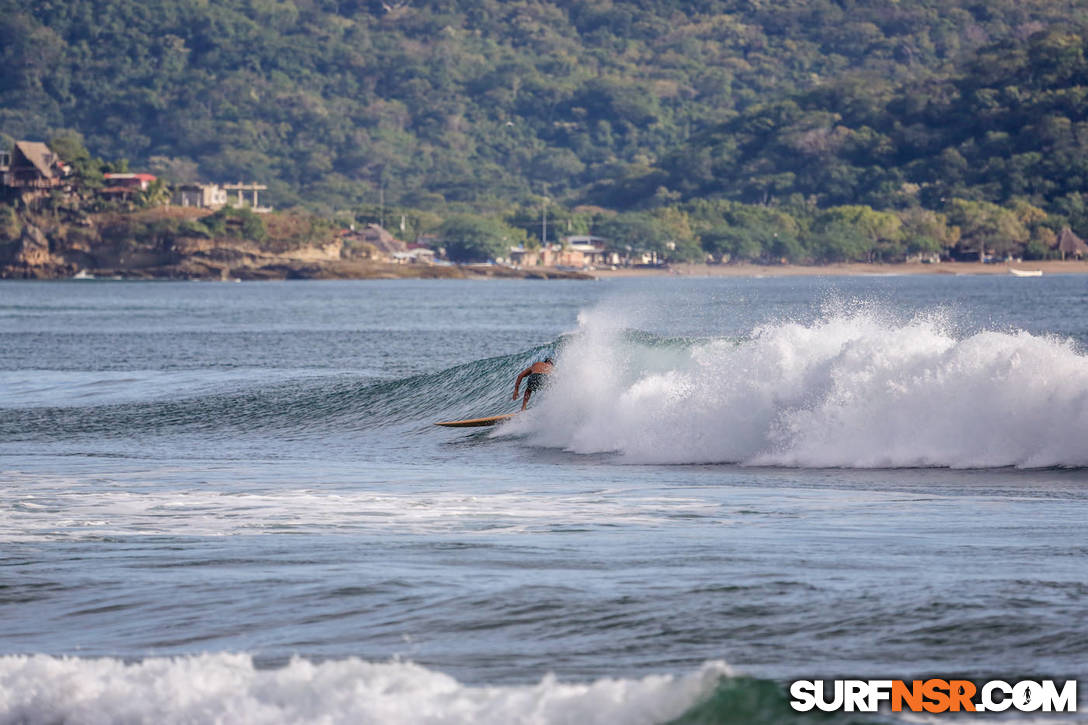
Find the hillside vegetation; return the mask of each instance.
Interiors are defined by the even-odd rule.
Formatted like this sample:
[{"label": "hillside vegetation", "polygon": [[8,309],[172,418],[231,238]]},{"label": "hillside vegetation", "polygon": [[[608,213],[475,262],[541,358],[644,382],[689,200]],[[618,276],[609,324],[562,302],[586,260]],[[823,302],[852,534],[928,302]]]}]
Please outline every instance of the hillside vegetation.
[{"label": "hillside vegetation", "polygon": [[0,139],[47,139],[75,130],[93,154],[150,170],[174,181],[254,179],[270,184],[269,201],[364,219],[405,214],[408,230],[429,231],[454,211],[492,215],[534,234],[544,200],[552,204],[556,230],[623,234],[628,246],[659,249],[665,257],[696,258],[706,251],[735,258],[812,260],[887,259],[951,249],[1052,255],[1055,233],[1066,224],[1087,233],[1088,118],[1088,5],[1070,0],[915,1],[723,0],[617,2],[457,0],[0,0]]}]

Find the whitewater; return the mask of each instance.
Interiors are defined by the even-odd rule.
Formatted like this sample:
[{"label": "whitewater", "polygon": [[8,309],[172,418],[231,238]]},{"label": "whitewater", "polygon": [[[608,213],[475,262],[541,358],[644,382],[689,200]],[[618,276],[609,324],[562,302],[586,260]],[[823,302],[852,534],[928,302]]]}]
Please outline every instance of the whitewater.
[{"label": "whitewater", "polygon": [[[632,279],[592,283],[417,280],[270,284],[11,282],[0,283],[0,723],[795,723],[958,722],[966,719],[905,715],[802,717],[788,708],[790,680],[839,677],[1080,678],[1088,655],[1088,336],[1088,284],[1083,278],[938,278]],[[434,421],[517,411],[511,392],[518,371],[549,354],[559,365],[528,411],[493,429],[449,430]],[[1082,722],[1075,716],[997,716],[996,722]]]},{"label": "whitewater", "polygon": [[[657,676],[635,681],[602,680],[585,684],[563,684],[550,677],[534,685],[515,687],[467,687],[446,676],[409,663],[368,663],[352,659],[317,664],[297,659],[276,670],[257,670],[249,657],[238,655],[205,655],[173,660],[153,660],[131,665],[112,659],[85,661],[41,657],[0,657],[0,691],[7,694],[5,722],[67,722],[100,723],[139,722],[179,723],[236,721],[249,723],[358,722],[410,722],[428,725],[580,722],[590,724],[623,723],[646,725],[671,720],[682,714],[693,702],[711,692],[715,680],[729,676],[725,665],[710,665],[684,678]],[[41,682],[65,680],[65,688],[42,688]]]},{"label": "whitewater", "polygon": [[743,338],[691,342],[647,341],[609,311],[585,311],[563,352],[552,391],[533,414],[509,427],[511,432],[531,434],[531,441],[580,453],[617,452],[632,463],[737,463],[768,466],[871,468],[943,466],[957,468],[1088,466],[1088,357],[1072,339],[1017,331],[980,331],[958,336],[939,313],[926,313],[898,323],[882,309],[845,310],[838,304],[826,306],[816,323],[777,322],[759,325]]}]

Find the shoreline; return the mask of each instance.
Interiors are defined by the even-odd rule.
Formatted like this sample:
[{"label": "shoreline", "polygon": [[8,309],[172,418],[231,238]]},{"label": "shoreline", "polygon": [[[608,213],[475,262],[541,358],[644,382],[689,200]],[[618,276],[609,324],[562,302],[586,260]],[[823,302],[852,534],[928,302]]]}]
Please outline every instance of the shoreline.
[{"label": "shoreline", "polygon": [[1073,261],[1044,260],[1025,262],[986,264],[977,262],[907,263],[840,263],[825,265],[788,265],[727,264],[719,265],[693,264],[676,264],[661,268],[623,268],[615,270],[595,270],[590,273],[599,279],[634,277],[730,277],[753,278],[802,276],[901,276],[910,275],[965,276],[997,275],[1014,276],[1010,269],[1027,272],[1041,271],[1043,275],[1067,274],[1088,275],[1088,261]]},{"label": "shoreline", "polygon": [[192,256],[176,264],[144,267],[96,267],[76,269],[71,265],[15,266],[0,268],[0,280],[77,281],[202,281],[223,282],[313,280],[485,279],[523,279],[546,280],[559,279],[594,280],[592,273],[543,267],[519,270],[501,266],[401,264],[347,260],[327,260],[305,261],[295,259],[273,260],[263,266],[243,265],[233,266]]},{"label": "shoreline", "polygon": [[194,258],[175,265],[135,268],[93,268],[75,276],[70,268],[6,270],[17,274],[0,274],[0,278],[17,279],[60,280],[83,279],[247,281],[323,280],[454,279],[599,280],[646,277],[663,278],[699,278],[728,277],[735,278],[880,276],[1014,276],[1011,270],[1032,273],[1024,276],[1088,275],[1088,261],[1044,261],[988,264],[969,262],[871,264],[867,263],[843,263],[824,265],[693,264],[685,263],[658,267],[574,270],[549,267],[514,268],[496,265],[409,265],[341,260],[304,262],[300,260],[285,260],[263,266],[223,266]]}]

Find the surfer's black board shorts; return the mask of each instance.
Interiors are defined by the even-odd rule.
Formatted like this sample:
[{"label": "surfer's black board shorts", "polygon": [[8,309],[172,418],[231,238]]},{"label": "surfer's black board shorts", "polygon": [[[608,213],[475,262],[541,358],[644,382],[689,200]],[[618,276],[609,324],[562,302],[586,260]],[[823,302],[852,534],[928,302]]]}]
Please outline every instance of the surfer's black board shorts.
[{"label": "surfer's black board shorts", "polygon": [[535,392],[543,387],[546,382],[546,375],[541,373],[531,373],[527,379],[527,390],[530,392]]}]

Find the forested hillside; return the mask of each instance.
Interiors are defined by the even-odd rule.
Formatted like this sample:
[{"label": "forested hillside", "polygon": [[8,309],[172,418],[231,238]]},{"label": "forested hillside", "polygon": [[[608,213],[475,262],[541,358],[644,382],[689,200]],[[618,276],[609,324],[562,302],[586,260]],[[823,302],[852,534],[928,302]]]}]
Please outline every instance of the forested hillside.
[{"label": "forested hillside", "polygon": [[[1083,192],[1088,176],[1088,65],[1084,58],[1088,5],[1072,0],[839,0],[553,1],[431,0],[0,0],[0,139],[49,139],[73,129],[97,157],[128,160],[174,181],[253,179],[270,184],[269,201],[279,206],[301,203],[323,212],[370,209],[379,203],[444,215],[454,209],[503,214],[511,224],[531,224],[526,208],[550,198],[559,215],[581,203],[629,213],[610,220],[614,232],[650,221],[666,230],[650,237],[689,238],[688,257],[701,247],[739,255],[743,235],[765,239],[768,228],[802,240],[809,258],[857,257],[856,252],[815,253],[815,238],[857,223],[863,211],[896,212],[899,226],[889,253],[955,243],[941,227],[950,219],[967,234],[970,220],[999,207],[1017,216],[1016,244],[1050,243],[1040,229],[1070,222],[1088,232]],[[889,240],[874,221],[865,257],[883,256],[873,240]],[[910,247],[904,226],[930,241]],[[773,255],[794,257],[801,253],[787,244]],[[860,205],[860,211],[827,213],[829,209]]]},{"label": "forested hillside", "polygon": [[664,158],[656,173],[633,185],[662,184],[689,197],[721,195],[749,202],[762,202],[796,193],[824,204],[864,203],[887,209],[918,201],[930,207],[950,197],[979,198],[1003,203],[1021,197],[1048,203],[1083,191],[1088,183],[1088,74],[1082,36],[1056,30],[1036,35],[1024,42],[1008,41],[984,48],[955,77],[912,80],[892,90],[860,82],[844,82],[746,108],[735,117],[701,133]]}]

